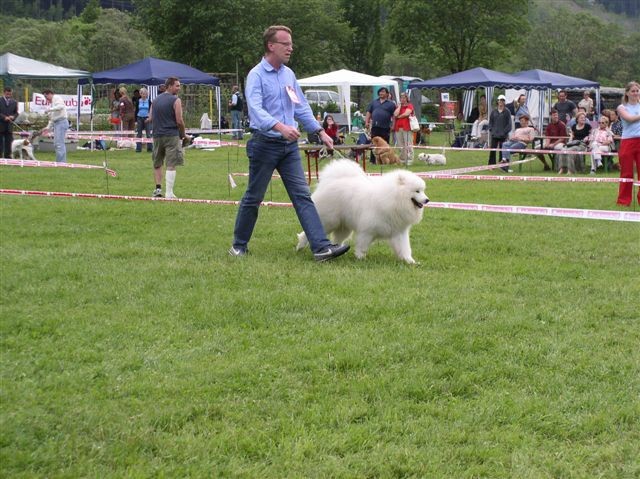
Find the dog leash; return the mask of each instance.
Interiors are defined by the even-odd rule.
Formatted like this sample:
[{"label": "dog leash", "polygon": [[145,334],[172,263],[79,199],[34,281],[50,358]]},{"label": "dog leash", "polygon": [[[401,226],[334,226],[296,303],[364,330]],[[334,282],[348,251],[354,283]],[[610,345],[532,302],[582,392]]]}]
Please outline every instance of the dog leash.
[{"label": "dog leash", "polygon": [[338,150],[331,150],[333,151],[333,155],[329,154],[329,151],[326,146],[323,146],[319,151],[318,155],[319,159],[331,158],[333,157],[334,158],[345,159],[345,156]]},{"label": "dog leash", "polygon": [[26,133],[28,134],[30,139],[32,139],[36,137],[41,135],[42,131],[42,130],[35,131],[31,132],[22,128],[19,124],[12,120],[11,123],[17,127],[22,133]]}]

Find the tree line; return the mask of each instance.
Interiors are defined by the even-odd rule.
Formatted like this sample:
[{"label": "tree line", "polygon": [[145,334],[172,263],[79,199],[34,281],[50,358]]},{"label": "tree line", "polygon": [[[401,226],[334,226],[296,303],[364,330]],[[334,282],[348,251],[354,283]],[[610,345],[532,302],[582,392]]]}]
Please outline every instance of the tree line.
[{"label": "tree line", "polygon": [[[586,10],[577,13],[558,1],[540,5],[536,0],[320,0],[192,0],[186,5],[183,0],[132,0],[133,12],[103,7],[115,2],[92,0],[51,0],[47,2],[3,0],[3,13],[14,7],[48,3],[50,8],[63,9],[65,15],[75,7],[75,14],[64,20],[55,22],[40,19],[11,17],[3,18],[4,27],[0,32],[0,50],[70,67],[99,71],[123,65],[151,55],[188,64],[211,73],[236,73],[242,79],[262,54],[262,31],[270,24],[285,24],[292,28],[295,47],[291,65],[300,77],[345,68],[374,75],[389,74],[430,78],[479,66],[507,71],[539,68],[594,80],[609,86],[619,86],[640,77],[640,33],[625,31],[620,24],[607,22]],[[603,6],[613,8],[616,2],[600,0]]]}]

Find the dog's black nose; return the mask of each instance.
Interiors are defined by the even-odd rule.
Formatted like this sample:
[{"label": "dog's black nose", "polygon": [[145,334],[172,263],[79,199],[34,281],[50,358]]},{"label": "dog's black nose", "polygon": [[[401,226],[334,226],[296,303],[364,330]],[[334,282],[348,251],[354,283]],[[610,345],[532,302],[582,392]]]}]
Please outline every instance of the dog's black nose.
[{"label": "dog's black nose", "polygon": [[424,202],[424,204],[425,204],[429,203],[430,199],[428,198],[426,198]]}]

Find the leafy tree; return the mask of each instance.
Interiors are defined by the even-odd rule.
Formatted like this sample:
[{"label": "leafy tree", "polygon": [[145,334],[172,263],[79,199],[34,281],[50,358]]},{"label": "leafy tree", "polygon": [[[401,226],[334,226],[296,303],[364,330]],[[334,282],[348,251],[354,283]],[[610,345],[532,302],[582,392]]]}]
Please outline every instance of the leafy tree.
[{"label": "leafy tree", "polygon": [[100,5],[98,0],[90,0],[82,11],[80,18],[84,23],[89,24],[95,23],[98,19],[101,12]]},{"label": "leafy tree", "polygon": [[133,62],[155,53],[151,42],[145,33],[136,28],[133,18],[130,14],[115,9],[104,9],[95,23],[95,31],[83,46],[85,54],[85,69],[93,72],[113,68]]},{"label": "leafy tree", "polygon": [[[7,51],[23,56],[72,68],[77,68],[95,72],[129,63],[153,53],[152,45],[144,33],[134,28],[131,15],[117,10],[106,9],[100,11],[100,15],[95,24],[87,25],[77,18],[62,22],[53,22],[21,18],[13,21],[0,33],[0,51]],[[52,39],[61,39],[53,42]]]},{"label": "leafy tree", "polygon": [[424,59],[432,61],[443,70],[453,73],[478,66],[491,68],[503,58],[508,56],[508,51],[518,44],[528,29],[527,15],[528,0],[456,0],[399,0],[393,3],[389,25],[391,37],[401,52],[413,53]]},{"label": "leafy tree", "polygon": [[188,9],[183,9],[181,0],[136,0],[140,26],[146,29],[163,56],[211,72],[237,72],[243,78],[262,56],[262,33],[269,25],[284,24],[292,28],[295,48],[291,66],[296,69],[298,75],[323,71],[327,68],[344,62],[342,49],[349,36],[348,26],[341,18],[337,0],[274,0],[268,3],[258,0],[248,0],[241,2],[234,0],[218,0],[213,8],[208,0],[194,0]]},{"label": "leafy tree", "polygon": [[[46,62],[62,65],[73,68],[80,68],[84,62],[83,50],[77,47],[83,43],[83,38],[72,31],[66,23],[50,22],[42,20],[33,20],[20,18],[10,23],[6,28],[6,36],[0,50]],[[57,38],[64,38],[65,42],[53,42]]]},{"label": "leafy tree", "polygon": [[542,8],[532,13],[532,30],[526,41],[530,48],[523,48],[520,66],[524,68],[538,68],[599,81],[603,84],[623,84],[639,72],[640,56],[637,46],[640,35],[636,33],[626,38],[618,25],[605,22],[588,13],[574,13],[562,8],[551,12]]},{"label": "leafy tree", "polygon": [[351,35],[345,50],[345,57],[350,69],[360,72],[375,75],[383,74],[383,67],[384,49],[381,22],[376,20],[381,19],[381,5],[379,0],[341,0],[340,4],[344,12],[344,17],[351,29]]},{"label": "leafy tree", "polygon": [[245,70],[249,62],[248,47],[259,44],[256,29],[252,28],[255,21],[256,1],[242,2],[227,0],[219,0],[212,9],[210,2],[203,0],[194,0],[188,9],[183,9],[181,0],[151,0],[136,2],[138,25],[146,30],[162,56],[169,59],[189,64],[204,71],[217,72],[232,72],[236,70],[236,61]]}]

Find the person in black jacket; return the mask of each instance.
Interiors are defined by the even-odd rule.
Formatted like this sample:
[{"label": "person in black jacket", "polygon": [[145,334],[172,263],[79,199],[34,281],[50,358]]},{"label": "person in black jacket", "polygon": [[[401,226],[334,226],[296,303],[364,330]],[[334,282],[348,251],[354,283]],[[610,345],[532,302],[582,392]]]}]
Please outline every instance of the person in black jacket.
[{"label": "person in black jacket", "polygon": [[[491,136],[489,163],[491,165],[496,163],[496,148],[500,148],[502,143],[507,139],[512,127],[511,119],[511,115],[505,106],[506,99],[504,95],[499,95],[497,109],[491,112],[489,120],[489,128]],[[502,154],[500,151],[500,160],[502,160]]]},{"label": "person in black jacket", "polygon": [[0,100],[0,147],[1,145],[0,151],[3,158],[11,158],[11,149],[13,138],[12,132],[13,128],[13,123],[18,115],[18,109],[17,102],[12,97],[12,89],[9,87],[4,87],[4,96]]}]

